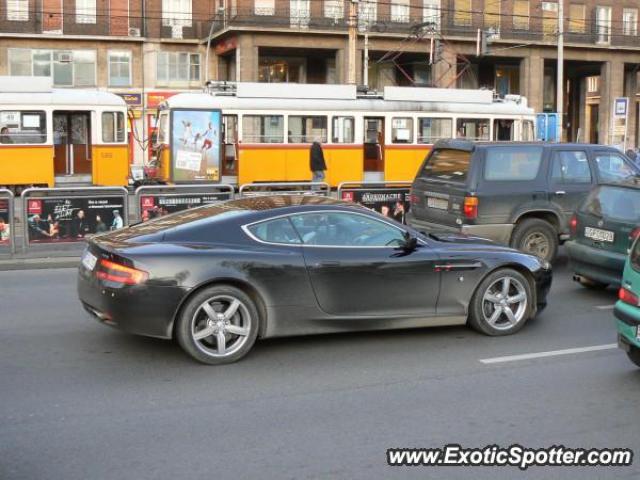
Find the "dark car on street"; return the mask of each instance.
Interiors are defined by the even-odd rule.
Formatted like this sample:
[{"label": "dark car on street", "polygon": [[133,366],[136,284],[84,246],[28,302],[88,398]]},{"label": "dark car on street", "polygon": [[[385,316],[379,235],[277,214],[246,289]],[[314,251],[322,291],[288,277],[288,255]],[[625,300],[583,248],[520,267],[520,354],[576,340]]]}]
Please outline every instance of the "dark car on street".
[{"label": "dark car on street", "polygon": [[600,145],[503,142],[498,143],[444,140],[436,143],[419,170],[412,186],[411,205],[408,221],[415,229],[430,231],[457,231],[494,240],[551,261],[555,258],[559,244],[569,238],[569,219],[591,189],[599,184],[623,182],[640,175],[640,170],[624,155],[614,148]]},{"label": "dark car on street", "polygon": [[588,196],[570,221],[572,239],[566,243],[566,249],[574,275],[574,279],[589,288],[605,288],[610,285],[620,286],[621,280],[628,251],[634,241],[640,234],[640,186],[633,185],[604,185],[596,187]]},{"label": "dark car on street", "polygon": [[547,261],[484,240],[453,234],[427,236],[358,205],[313,195],[281,195],[238,199],[170,215],[90,239],[78,272],[78,295],[85,309],[101,322],[135,334],[177,339],[182,348],[196,360],[211,364],[232,362],[247,354],[257,338],[320,333],[468,324],[489,336],[515,333],[545,305],[553,274]]}]

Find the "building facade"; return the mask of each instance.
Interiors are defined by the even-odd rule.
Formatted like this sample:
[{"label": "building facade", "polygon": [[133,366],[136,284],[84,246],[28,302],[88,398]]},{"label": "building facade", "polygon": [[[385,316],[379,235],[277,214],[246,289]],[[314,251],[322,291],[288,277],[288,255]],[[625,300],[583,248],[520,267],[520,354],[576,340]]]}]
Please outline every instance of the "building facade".
[{"label": "building facade", "polygon": [[[493,89],[499,95],[524,94],[535,111],[556,111],[558,1],[520,0],[276,0],[0,0],[0,75],[51,76],[56,87],[105,89],[123,95],[135,120],[131,142],[137,163],[144,161],[158,102],[177,92],[201,89],[207,79],[232,81],[366,84],[376,90],[388,85],[406,85]],[[611,143],[612,110],[615,97],[630,97],[627,146],[638,146],[639,107],[638,72],[640,67],[639,0],[564,0],[564,134],[566,140]]]}]

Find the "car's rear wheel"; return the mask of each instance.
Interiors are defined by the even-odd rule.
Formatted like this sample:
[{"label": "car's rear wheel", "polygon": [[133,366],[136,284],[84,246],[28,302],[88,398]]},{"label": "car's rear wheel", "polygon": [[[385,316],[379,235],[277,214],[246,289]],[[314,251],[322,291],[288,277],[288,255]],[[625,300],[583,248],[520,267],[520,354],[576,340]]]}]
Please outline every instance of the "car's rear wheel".
[{"label": "car's rear wheel", "polygon": [[473,296],[469,308],[469,324],[475,329],[487,335],[498,336],[513,334],[522,328],[530,315],[533,299],[531,286],[525,277],[519,272],[513,269],[507,268],[492,272],[481,282]]},{"label": "car's rear wheel", "polygon": [[637,366],[640,367],[640,348],[632,346],[628,352],[627,353],[628,357],[631,361],[633,363]]},{"label": "car's rear wheel", "polygon": [[550,223],[544,220],[535,218],[529,218],[518,223],[515,228],[512,237],[511,246],[520,250],[526,253],[530,253],[550,262],[555,259],[557,252],[559,243],[557,231]]},{"label": "car's rear wheel", "polygon": [[217,285],[203,289],[187,301],[178,318],[175,331],[178,342],[185,352],[198,361],[208,364],[222,364],[234,362],[246,355],[253,345],[257,337],[259,320],[258,311],[254,302],[246,293],[235,287],[227,285]]}]

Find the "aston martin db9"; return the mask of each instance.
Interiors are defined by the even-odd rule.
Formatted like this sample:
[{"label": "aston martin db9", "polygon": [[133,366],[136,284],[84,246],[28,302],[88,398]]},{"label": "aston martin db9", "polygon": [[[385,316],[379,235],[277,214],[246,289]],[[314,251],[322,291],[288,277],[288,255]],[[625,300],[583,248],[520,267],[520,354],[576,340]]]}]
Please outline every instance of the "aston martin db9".
[{"label": "aston martin db9", "polygon": [[355,204],[317,196],[284,195],[238,199],[174,214],[91,238],[83,255],[78,274],[78,294],[84,308],[100,322],[136,334],[177,340],[183,349],[197,361],[212,364],[230,363],[241,358],[251,349],[257,338],[337,332],[467,324],[486,335],[512,335],[545,306],[552,277],[550,265],[542,259],[485,240],[457,234],[424,234]]}]

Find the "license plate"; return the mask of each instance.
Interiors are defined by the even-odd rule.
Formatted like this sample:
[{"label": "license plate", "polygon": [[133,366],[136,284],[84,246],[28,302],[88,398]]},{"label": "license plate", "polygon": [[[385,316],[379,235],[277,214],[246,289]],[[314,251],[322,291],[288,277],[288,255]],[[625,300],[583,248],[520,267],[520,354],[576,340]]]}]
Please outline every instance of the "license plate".
[{"label": "license plate", "polygon": [[97,257],[88,251],[86,252],[85,252],[82,259],[82,263],[85,268],[90,271],[94,271],[93,270],[97,262]]},{"label": "license plate", "polygon": [[448,209],[448,200],[444,199],[437,198],[431,197],[427,197],[427,205],[428,207],[437,209],[446,210]]},{"label": "license plate", "polygon": [[612,231],[604,230],[596,228],[589,227],[585,227],[584,236],[597,241],[612,242],[614,241],[614,232]]}]

